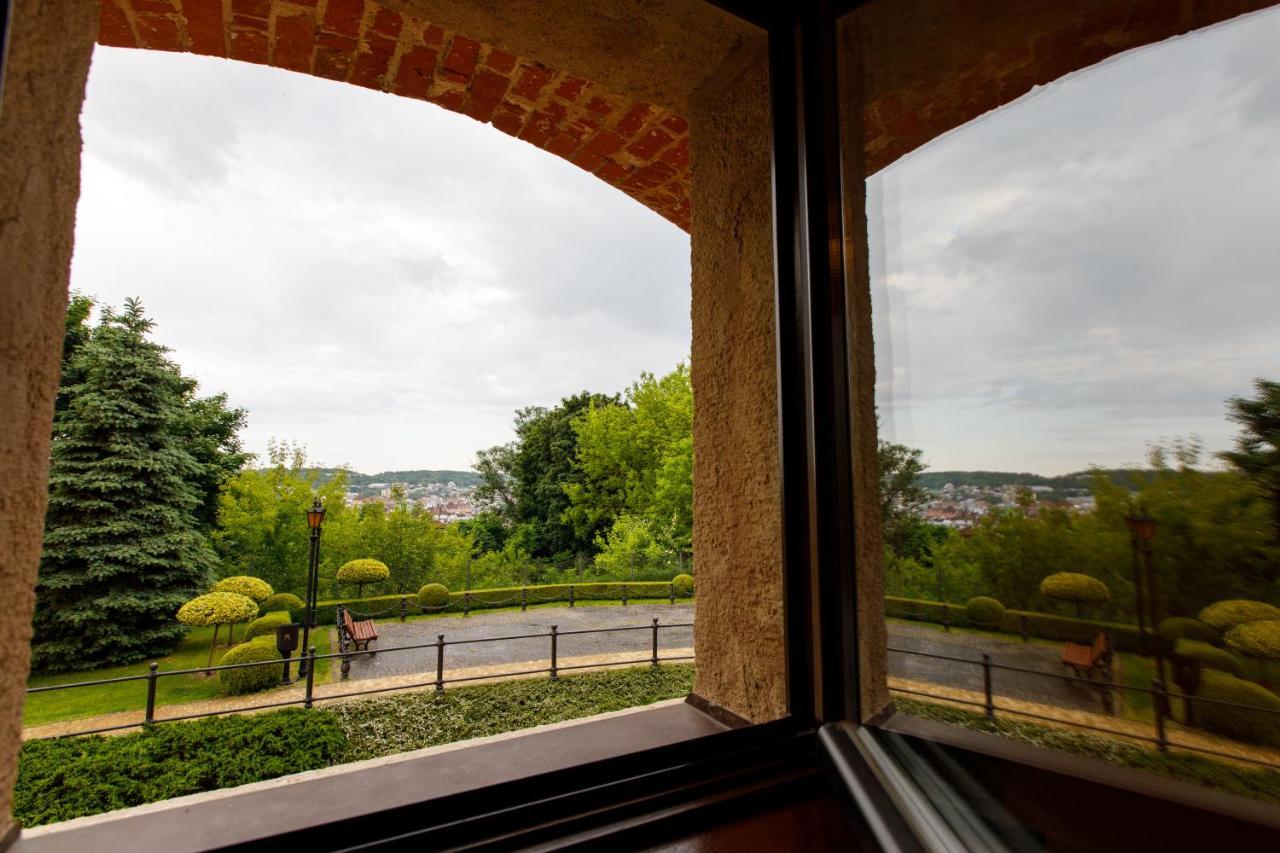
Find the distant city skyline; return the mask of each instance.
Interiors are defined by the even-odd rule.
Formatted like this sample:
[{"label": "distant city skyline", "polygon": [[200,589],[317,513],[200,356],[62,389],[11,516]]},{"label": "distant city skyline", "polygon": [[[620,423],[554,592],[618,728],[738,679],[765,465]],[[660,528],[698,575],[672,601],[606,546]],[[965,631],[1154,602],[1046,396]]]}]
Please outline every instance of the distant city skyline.
[{"label": "distant city skyline", "polygon": [[[619,392],[644,370],[663,373],[690,354],[689,236],[618,191],[554,156],[432,105],[270,68],[203,57],[98,47],[84,111],[85,152],[71,286],[110,305],[141,296],[161,341],[207,394],[223,391],[250,413],[245,446],[261,455],[271,437],[305,444],[312,464],[348,465],[359,472],[471,468],[476,450],[511,440],[513,410],[582,391]],[[1280,70],[1271,57],[1280,36],[1280,12],[1271,10],[1122,56],[1042,89],[909,155],[867,181],[882,436],[921,448],[932,470],[991,470],[1048,474],[1143,463],[1148,443],[1197,433],[1211,454],[1233,443],[1224,399],[1249,394],[1252,378],[1280,374],[1280,286],[1280,204]]]}]

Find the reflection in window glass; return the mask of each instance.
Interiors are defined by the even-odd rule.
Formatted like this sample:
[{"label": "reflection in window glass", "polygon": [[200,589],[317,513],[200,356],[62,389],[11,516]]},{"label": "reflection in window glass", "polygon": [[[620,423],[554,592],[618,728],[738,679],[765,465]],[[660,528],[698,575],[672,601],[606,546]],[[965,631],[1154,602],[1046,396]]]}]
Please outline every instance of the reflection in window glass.
[{"label": "reflection in window glass", "polygon": [[1129,53],[1041,89],[902,158],[868,180],[883,496],[890,683],[900,710],[1015,736],[1272,799],[1280,792],[1280,469],[1280,286],[1280,205],[1280,65],[1275,58],[1280,16],[1272,11]]}]

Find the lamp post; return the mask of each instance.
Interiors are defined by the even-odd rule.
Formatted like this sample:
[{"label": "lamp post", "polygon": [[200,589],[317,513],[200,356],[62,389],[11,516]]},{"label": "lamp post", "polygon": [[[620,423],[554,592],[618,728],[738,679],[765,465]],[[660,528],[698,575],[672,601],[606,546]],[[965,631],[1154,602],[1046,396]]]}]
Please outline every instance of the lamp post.
[{"label": "lamp post", "polygon": [[[1149,622],[1153,634],[1157,624],[1158,591],[1153,564],[1152,543],[1157,527],[1155,520],[1144,515],[1125,516],[1125,523],[1130,533],[1133,558],[1134,579],[1141,644],[1144,652],[1154,657],[1159,678],[1163,683],[1163,670],[1158,638],[1148,638],[1147,626]],[[1144,596],[1144,574],[1146,580]]]},{"label": "lamp post", "polygon": [[318,593],[318,569],[319,543],[325,510],[318,495],[314,500],[312,506],[306,510],[307,523],[310,530],[310,553],[303,620],[303,638],[301,648],[304,652],[299,665],[299,676],[306,676],[308,661],[304,653],[309,647],[309,630],[315,626],[315,600]]}]

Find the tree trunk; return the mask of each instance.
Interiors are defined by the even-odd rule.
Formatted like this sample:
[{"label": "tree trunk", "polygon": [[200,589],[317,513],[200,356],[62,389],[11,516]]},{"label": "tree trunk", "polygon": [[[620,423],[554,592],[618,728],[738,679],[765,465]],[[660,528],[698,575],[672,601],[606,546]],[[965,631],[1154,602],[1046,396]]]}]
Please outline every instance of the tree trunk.
[{"label": "tree trunk", "polygon": [[357,599],[362,598],[362,594],[363,584],[358,584]]},{"label": "tree trunk", "polygon": [[215,624],[215,632],[211,644],[208,662],[207,665],[206,675],[211,675],[212,657],[217,644],[217,638],[220,627],[220,625]]}]

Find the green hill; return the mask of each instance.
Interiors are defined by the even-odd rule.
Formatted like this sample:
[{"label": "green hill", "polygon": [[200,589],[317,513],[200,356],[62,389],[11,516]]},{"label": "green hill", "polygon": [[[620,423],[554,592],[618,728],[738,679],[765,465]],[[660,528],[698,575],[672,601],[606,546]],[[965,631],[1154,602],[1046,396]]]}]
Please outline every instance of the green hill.
[{"label": "green hill", "polygon": [[[918,476],[917,481],[923,488],[936,491],[948,483],[958,486],[971,486],[989,488],[1011,485],[1048,486],[1056,492],[1078,489],[1090,490],[1095,472],[1086,470],[1059,476],[1045,476],[1027,472],[969,471],[927,471]],[[1139,469],[1100,469],[1097,473],[1102,473],[1112,481],[1132,489],[1138,487],[1152,475],[1150,471]]]},{"label": "green hill", "polygon": [[[346,472],[349,485],[356,487],[364,487],[374,483],[404,483],[411,486],[419,485],[442,484],[452,481],[458,486],[464,488],[471,488],[479,484],[481,478],[473,471],[418,469],[420,470],[388,471],[372,474],[367,474],[351,471]],[[341,469],[333,468],[316,469],[320,474],[323,482],[329,480]]]}]

